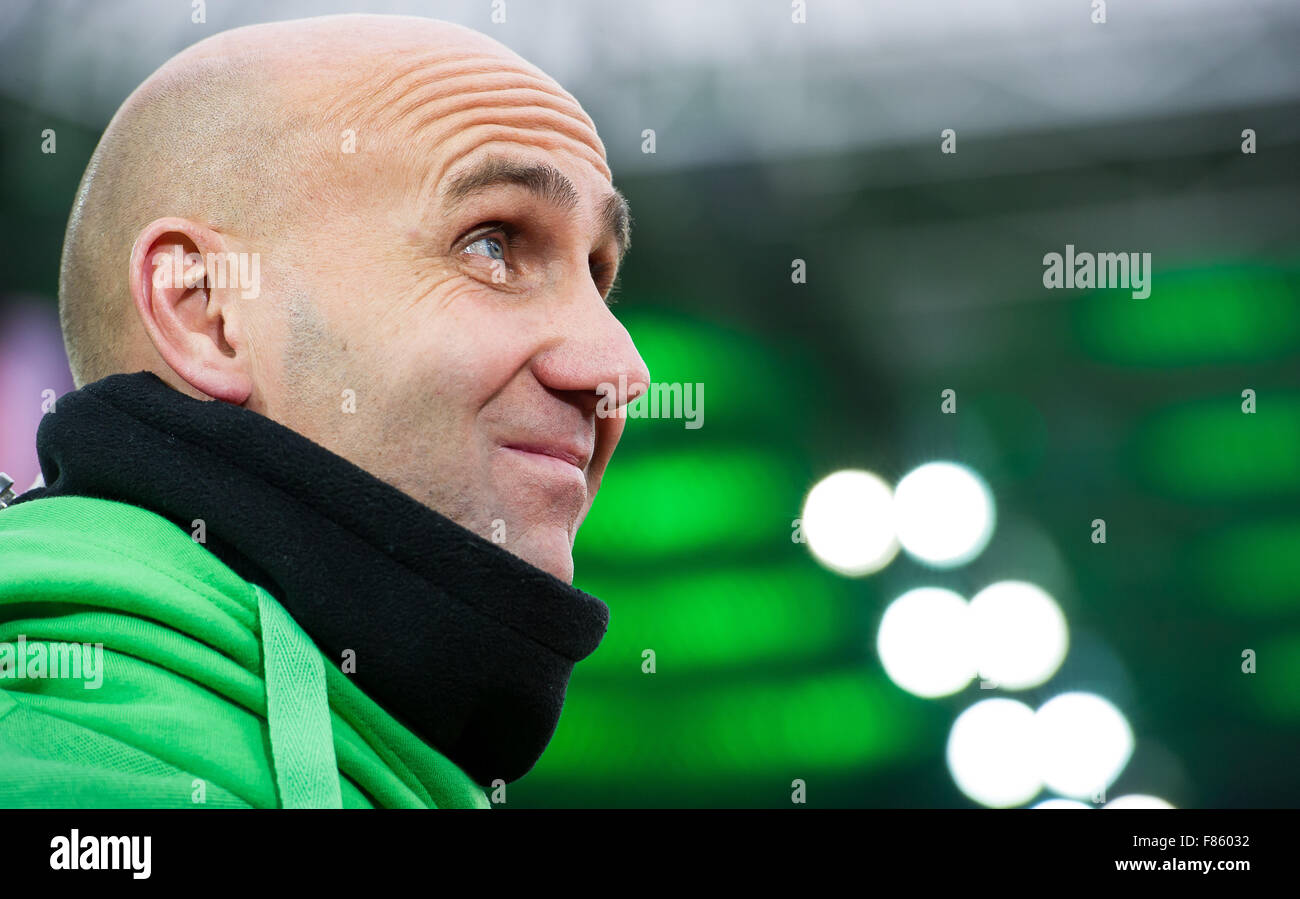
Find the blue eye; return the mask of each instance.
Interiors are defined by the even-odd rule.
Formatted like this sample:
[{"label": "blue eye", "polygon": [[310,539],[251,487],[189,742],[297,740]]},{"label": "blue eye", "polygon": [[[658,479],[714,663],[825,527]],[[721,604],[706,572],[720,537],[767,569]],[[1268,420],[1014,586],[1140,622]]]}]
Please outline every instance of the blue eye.
[{"label": "blue eye", "polygon": [[[478,255],[483,255],[495,260],[504,260],[504,246],[498,238],[492,237],[482,237],[467,246],[463,252]],[[480,247],[484,248],[480,251],[475,249]]]}]

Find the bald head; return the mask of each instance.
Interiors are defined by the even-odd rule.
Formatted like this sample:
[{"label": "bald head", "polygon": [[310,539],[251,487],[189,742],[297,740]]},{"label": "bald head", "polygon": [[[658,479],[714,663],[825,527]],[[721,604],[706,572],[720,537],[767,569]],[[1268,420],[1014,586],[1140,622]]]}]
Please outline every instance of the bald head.
[{"label": "bald head", "polygon": [[540,568],[571,580],[571,546],[623,429],[620,407],[645,389],[650,374],[607,302],[628,244],[630,218],[590,116],[553,79],[497,42],[461,26],[407,17],[345,16],[262,25],[225,32],[183,51],[142,84],[113,118],[87,170],[67,232],[59,306],[77,385],[119,372],[149,369],[179,391],[248,408],[289,427]]},{"label": "bald head", "polygon": [[[507,105],[538,91],[551,96],[553,109],[534,124],[555,130],[554,143],[579,147],[589,162],[609,179],[604,152],[591,121],[573,98],[548,76],[497,41],[460,25],[414,17],[347,15],[256,25],[219,33],[184,50],[160,67],[126,100],[108,126],[86,170],[67,229],[60,279],[60,312],[70,364],[78,386],[116,372],[152,369],[182,390],[187,388],[167,371],[133,307],[128,272],[133,246],[149,222],[173,216],[211,227],[234,242],[258,243],[264,253],[297,239],[325,212],[346,214],[350,195],[372,171],[376,155],[403,154],[423,133],[471,145],[493,127],[494,116],[479,106],[489,91]],[[281,287],[295,274],[289,251],[266,272]]]}]

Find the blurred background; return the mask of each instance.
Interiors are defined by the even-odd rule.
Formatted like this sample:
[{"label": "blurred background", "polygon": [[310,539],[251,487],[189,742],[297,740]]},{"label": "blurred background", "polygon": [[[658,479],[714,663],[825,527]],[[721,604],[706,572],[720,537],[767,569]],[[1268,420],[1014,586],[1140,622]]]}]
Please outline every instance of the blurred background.
[{"label": "blurred background", "polygon": [[[80,176],[104,126],[126,95],[167,57],[209,34],[242,24],[340,12],[391,12],[445,18],[488,32],[557,78],[593,116],[636,221],[616,307],[658,382],[704,385],[702,428],[671,418],[632,420],[576,548],[577,584],[609,603],[611,627],[598,652],[577,667],[555,740],[532,773],[509,787],[508,807],[602,806],[789,807],[953,807],[1169,803],[1184,808],[1300,805],[1300,134],[1300,7],[1290,0],[1110,2],[1102,24],[1088,0],[657,2],[345,2],[213,0],[200,24],[190,0],[6,1],[0,8],[0,463],[23,490],[38,474],[33,444],[44,392],[72,389],[56,320],[57,273],[64,227]],[[1043,256],[1069,245],[1080,251],[1151,253],[1151,296],[1124,290],[1045,289]]]}]

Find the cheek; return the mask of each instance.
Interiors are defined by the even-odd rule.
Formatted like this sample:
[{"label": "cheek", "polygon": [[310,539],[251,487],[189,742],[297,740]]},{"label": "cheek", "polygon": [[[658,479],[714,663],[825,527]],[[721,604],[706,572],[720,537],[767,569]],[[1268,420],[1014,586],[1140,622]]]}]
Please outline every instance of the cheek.
[{"label": "cheek", "polygon": [[503,298],[477,285],[460,283],[420,300],[402,322],[397,320],[388,345],[379,347],[380,364],[404,373],[399,377],[419,388],[427,403],[440,407],[440,418],[474,416],[501,393],[527,363],[534,349],[529,341],[531,329],[511,304],[524,302],[518,298]]}]

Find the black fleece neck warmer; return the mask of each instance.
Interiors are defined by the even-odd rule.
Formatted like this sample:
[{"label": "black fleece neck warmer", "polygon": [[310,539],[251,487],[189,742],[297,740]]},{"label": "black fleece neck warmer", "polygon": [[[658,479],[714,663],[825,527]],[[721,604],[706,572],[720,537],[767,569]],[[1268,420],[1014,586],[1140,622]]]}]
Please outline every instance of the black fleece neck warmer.
[{"label": "black fleece neck warmer", "polygon": [[485,787],[498,777],[509,783],[527,773],[542,754],[557,726],[572,666],[596,650],[608,625],[608,606],[472,533],[318,444],[260,414],[219,401],[198,401],[176,391],[148,372],[108,377],[62,397],[40,423],[36,445],[46,486],[20,495],[18,503],[65,495],[100,497],[148,508],[191,533],[196,518],[206,523],[206,547],[247,580],[256,582],[274,595],[329,659],[339,666],[345,650],[355,651],[354,681],[374,700]]}]

